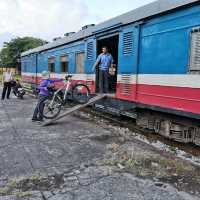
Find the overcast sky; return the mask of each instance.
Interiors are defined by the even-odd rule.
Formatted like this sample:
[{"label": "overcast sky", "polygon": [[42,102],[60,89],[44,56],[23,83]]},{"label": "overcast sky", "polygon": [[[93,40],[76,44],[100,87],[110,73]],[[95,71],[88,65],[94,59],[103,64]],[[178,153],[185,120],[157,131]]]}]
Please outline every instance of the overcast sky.
[{"label": "overcast sky", "polygon": [[41,38],[50,41],[55,37],[63,36],[64,33],[73,31],[77,31],[84,25],[94,23],[96,24],[118,15],[126,12],[138,7],[144,5],[153,1],[154,0],[0,0],[0,48],[3,42],[9,40],[14,37],[19,36],[32,36]]}]

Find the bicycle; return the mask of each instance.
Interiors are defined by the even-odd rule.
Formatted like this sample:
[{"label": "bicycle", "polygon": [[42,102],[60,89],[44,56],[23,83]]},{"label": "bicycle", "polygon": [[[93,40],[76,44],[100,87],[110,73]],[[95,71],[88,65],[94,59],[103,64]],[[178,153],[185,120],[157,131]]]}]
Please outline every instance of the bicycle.
[{"label": "bicycle", "polygon": [[[62,106],[66,106],[67,103],[71,101],[76,102],[74,103],[84,104],[88,102],[90,98],[90,90],[86,84],[80,83],[73,84],[72,81],[72,75],[67,75],[65,78],[65,82],[63,87],[59,88],[58,90],[54,90],[52,87],[48,88],[48,89],[52,95],[43,101],[41,102],[41,106],[39,106],[39,111],[42,116],[47,119],[53,119],[57,117],[60,113]],[[64,89],[64,93],[63,91]]]}]

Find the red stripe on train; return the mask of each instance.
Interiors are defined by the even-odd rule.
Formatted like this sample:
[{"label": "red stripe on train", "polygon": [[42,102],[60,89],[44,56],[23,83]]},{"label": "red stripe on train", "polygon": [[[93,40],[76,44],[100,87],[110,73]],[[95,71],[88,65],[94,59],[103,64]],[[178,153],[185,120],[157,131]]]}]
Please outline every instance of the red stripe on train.
[{"label": "red stripe on train", "polygon": [[200,88],[198,89],[194,88],[178,87],[165,86],[147,85],[140,84],[138,85],[133,84],[128,86],[132,89],[131,90],[130,95],[124,94],[124,92],[128,91],[128,87],[126,90],[127,85],[122,84],[118,84],[117,87],[117,98],[119,98],[125,100],[132,101],[149,105],[152,105],[167,108],[189,112],[200,114]]}]

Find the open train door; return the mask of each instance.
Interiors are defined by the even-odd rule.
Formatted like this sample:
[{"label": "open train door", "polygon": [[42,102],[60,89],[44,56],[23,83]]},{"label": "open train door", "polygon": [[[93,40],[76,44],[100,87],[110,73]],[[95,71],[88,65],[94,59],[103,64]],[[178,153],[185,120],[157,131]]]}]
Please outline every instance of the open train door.
[{"label": "open train door", "polygon": [[[118,71],[117,72],[118,66],[118,55],[119,49],[118,51],[119,43],[119,34],[117,31],[116,33],[110,34],[105,35],[97,37],[97,55],[100,55],[102,52],[102,47],[107,47],[109,53],[112,55],[114,62],[113,64],[115,65],[113,72],[113,74],[109,76],[109,81],[108,79],[109,85],[108,92],[111,94],[115,94],[116,92],[117,75]],[[98,88],[99,87],[99,83],[98,74],[96,74],[96,81],[97,79],[96,88]]]},{"label": "open train door", "polygon": [[137,81],[138,67],[138,49],[139,33],[139,29],[132,25],[130,26],[125,28],[120,32],[119,39],[119,61],[118,70],[117,91],[117,97],[127,100],[136,100]]},{"label": "open train door", "polygon": [[87,75],[87,81],[86,79],[88,86],[89,86],[92,93],[94,93],[96,90],[96,86],[95,82],[96,78],[95,76],[95,72],[92,71],[93,66],[96,60],[97,55],[96,50],[96,40],[95,38],[91,38],[86,41],[85,50],[86,54],[84,55],[86,55],[85,60],[85,72]]}]

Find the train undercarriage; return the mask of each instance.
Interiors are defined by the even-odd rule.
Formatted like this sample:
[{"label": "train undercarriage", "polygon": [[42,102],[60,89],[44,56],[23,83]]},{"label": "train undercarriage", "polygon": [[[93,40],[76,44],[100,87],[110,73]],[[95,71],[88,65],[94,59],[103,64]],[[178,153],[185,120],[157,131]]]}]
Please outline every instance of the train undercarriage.
[{"label": "train undercarriage", "polygon": [[137,125],[143,128],[147,129],[152,130],[156,133],[172,140],[183,143],[192,143],[197,145],[200,146],[200,128],[198,125],[197,121],[193,119],[189,119],[179,116],[166,114],[152,111],[144,110],[139,110],[136,121]]}]

